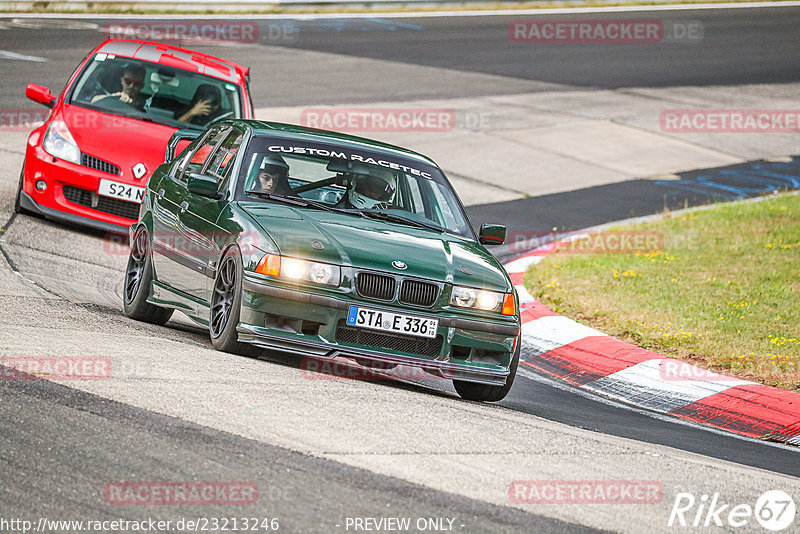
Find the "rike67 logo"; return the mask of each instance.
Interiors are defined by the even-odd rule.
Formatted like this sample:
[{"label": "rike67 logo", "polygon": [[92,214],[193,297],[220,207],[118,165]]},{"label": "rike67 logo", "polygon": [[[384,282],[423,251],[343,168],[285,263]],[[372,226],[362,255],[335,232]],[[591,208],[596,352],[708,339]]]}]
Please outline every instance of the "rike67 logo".
[{"label": "rike67 logo", "polygon": [[710,496],[704,494],[698,500],[693,494],[682,492],[677,494],[667,523],[667,527],[722,527],[726,529],[746,527],[750,530],[754,527],[753,518],[762,527],[770,531],[782,531],[795,524],[796,508],[795,502],[789,494],[781,490],[771,490],[762,494],[757,500],[754,506],[746,503],[734,504],[724,502],[718,492]]}]

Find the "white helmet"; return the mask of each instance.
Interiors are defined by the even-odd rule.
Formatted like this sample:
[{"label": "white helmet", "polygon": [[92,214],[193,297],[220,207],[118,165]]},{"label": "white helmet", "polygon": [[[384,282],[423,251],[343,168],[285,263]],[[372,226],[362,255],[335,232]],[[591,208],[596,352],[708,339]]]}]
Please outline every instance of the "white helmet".
[{"label": "white helmet", "polygon": [[382,204],[387,204],[391,202],[395,194],[397,181],[395,176],[390,171],[374,172],[374,174],[354,174],[354,182],[348,194],[348,200],[352,206],[358,209],[371,209],[377,207]]}]

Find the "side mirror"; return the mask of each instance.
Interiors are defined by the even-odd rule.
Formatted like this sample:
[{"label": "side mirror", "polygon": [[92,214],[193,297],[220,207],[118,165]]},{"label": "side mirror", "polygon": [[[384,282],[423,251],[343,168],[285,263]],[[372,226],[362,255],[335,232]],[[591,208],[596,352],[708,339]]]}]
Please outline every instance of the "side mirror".
[{"label": "side mirror", "polygon": [[479,242],[485,245],[501,245],[505,242],[507,234],[507,230],[506,226],[497,224],[490,224],[488,223],[481,226],[479,234]]},{"label": "side mirror", "polygon": [[167,146],[165,157],[165,163],[169,163],[174,159],[175,155],[179,153],[188,146],[189,143],[204,133],[204,131],[192,129],[182,129],[175,132],[170,139]]},{"label": "side mirror", "polygon": [[219,201],[222,197],[221,193],[217,189],[218,183],[216,178],[209,176],[195,173],[191,173],[189,176],[187,185],[188,191],[194,194]]},{"label": "side mirror", "polygon": [[26,89],[26,96],[33,101],[46,106],[46,107],[51,108],[54,106],[55,100],[50,91],[47,87],[35,84],[29,84]]}]

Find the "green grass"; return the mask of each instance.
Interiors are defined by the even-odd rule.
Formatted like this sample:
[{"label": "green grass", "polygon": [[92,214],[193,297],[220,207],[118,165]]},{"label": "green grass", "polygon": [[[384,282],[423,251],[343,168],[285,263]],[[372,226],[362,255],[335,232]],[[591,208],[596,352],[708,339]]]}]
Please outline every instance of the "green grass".
[{"label": "green grass", "polygon": [[588,254],[562,253],[551,255],[525,273],[525,284],[531,294],[553,309],[609,334],[646,348],[725,374],[800,392],[800,195],[774,196],[764,201],[724,204],[684,214],[667,215],[661,220],[623,229],[659,231],[663,236],[663,248],[636,254]]}]

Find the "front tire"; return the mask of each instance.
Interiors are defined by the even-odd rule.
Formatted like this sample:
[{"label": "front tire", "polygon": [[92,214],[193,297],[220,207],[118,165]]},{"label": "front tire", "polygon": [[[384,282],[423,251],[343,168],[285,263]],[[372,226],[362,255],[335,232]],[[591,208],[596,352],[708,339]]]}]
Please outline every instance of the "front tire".
[{"label": "front tire", "polygon": [[496,402],[505,398],[512,387],[516,374],[519,362],[522,341],[521,335],[517,342],[517,346],[510,365],[509,373],[505,385],[501,386],[494,386],[458,380],[453,380],[453,384],[457,392],[462,399],[483,402]]},{"label": "front tire", "polygon": [[215,349],[225,352],[249,356],[258,354],[258,349],[251,345],[239,342],[237,328],[240,319],[242,277],[243,269],[242,265],[241,254],[238,248],[232,247],[226,251],[220,263],[214,283],[211,299],[209,326],[211,341]]},{"label": "front tire", "polygon": [[26,210],[23,209],[21,205],[21,196],[23,192],[24,184],[24,163],[20,175],[19,184],[17,192],[15,199],[14,208],[14,212],[19,214],[20,213],[24,213]]},{"label": "front tire", "polygon": [[147,231],[142,227],[136,230],[133,238],[126,272],[123,297],[124,311],[127,316],[133,319],[158,325],[164,325],[171,317],[174,310],[169,308],[164,308],[147,302],[152,282],[152,259]]}]

